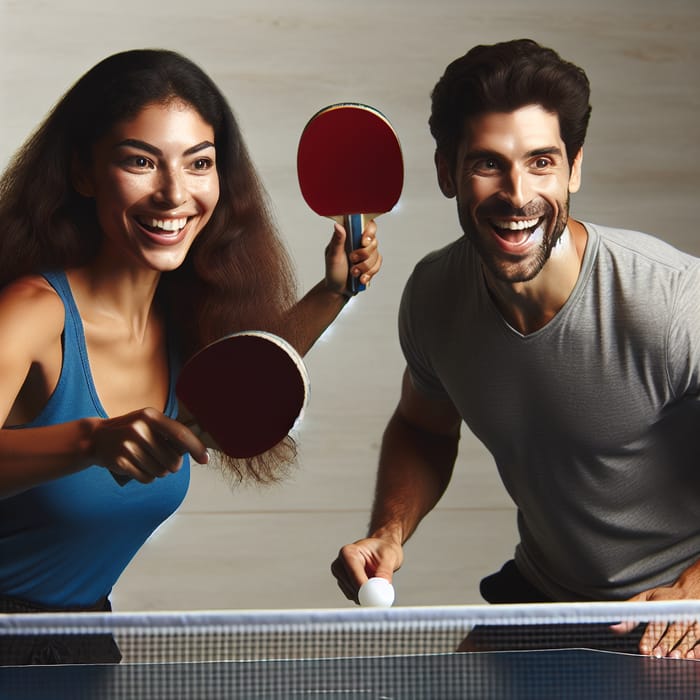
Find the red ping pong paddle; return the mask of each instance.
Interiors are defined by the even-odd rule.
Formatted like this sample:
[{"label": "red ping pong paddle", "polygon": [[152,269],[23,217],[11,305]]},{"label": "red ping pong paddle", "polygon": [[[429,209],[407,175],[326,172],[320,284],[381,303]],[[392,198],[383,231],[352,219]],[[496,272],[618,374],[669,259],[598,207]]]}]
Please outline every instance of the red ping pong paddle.
[{"label": "red ping pong paddle", "polygon": [[[208,345],[193,355],[183,366],[176,384],[176,393],[179,400],[179,420],[194,432],[208,446],[235,458],[250,458],[266,452],[285,438],[302,414],[307,401],[309,384],[307,371],[301,357],[287,341],[273,334],[261,331],[246,331],[227,336]],[[131,478],[113,474],[113,478],[122,486]]]},{"label": "red ping pong paddle", "polygon": [[[313,116],[302,132],[297,152],[297,172],[302,195],[314,213],[334,219],[344,225],[348,236],[346,246],[348,254],[359,247],[366,221],[391,210],[399,199],[403,185],[403,159],[397,135],[386,117],[373,107],[352,103],[339,103],[324,108]],[[351,275],[347,284],[353,295],[365,287]]]},{"label": "red ping pong paddle", "polygon": [[308,397],[308,376],[302,359],[289,343],[276,335],[261,331],[247,331],[227,336],[205,347],[190,358],[181,370],[176,386],[176,391],[180,404],[180,420],[194,431],[206,445],[236,458],[249,458],[264,453],[285,438],[302,414]]}]

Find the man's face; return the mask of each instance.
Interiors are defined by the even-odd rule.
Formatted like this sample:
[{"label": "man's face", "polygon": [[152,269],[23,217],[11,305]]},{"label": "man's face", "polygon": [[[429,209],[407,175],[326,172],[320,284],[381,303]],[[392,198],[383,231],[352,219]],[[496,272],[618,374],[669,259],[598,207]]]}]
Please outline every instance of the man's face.
[{"label": "man's face", "polygon": [[580,184],[581,153],[577,154],[573,166],[569,168],[565,144],[561,137],[557,115],[546,111],[540,105],[529,105],[508,113],[488,113],[467,120],[453,171],[440,155],[436,159],[441,190],[448,196],[456,196],[460,222],[465,234],[478,250],[487,273],[505,283],[525,282],[534,278],[542,269],[566,227],[568,216],[569,193],[576,191]]}]

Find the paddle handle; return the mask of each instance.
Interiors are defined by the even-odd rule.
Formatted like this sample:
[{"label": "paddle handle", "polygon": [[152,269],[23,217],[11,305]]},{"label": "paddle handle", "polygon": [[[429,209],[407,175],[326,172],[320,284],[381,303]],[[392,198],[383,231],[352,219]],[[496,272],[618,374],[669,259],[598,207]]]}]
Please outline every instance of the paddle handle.
[{"label": "paddle handle", "polygon": [[[361,214],[352,214],[344,216],[344,225],[346,232],[346,251],[348,255],[355,250],[361,247],[362,236],[365,226],[365,216]],[[353,296],[366,288],[359,280],[350,274],[348,278],[348,289]]]}]

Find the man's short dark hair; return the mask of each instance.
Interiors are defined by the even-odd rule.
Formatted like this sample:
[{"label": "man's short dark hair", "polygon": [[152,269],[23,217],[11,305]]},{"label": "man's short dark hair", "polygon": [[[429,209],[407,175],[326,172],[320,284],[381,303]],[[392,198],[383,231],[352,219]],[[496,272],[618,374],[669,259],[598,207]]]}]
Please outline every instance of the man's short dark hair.
[{"label": "man's short dark hair", "polygon": [[449,65],[432,92],[432,108],[429,125],[439,151],[450,164],[454,164],[458,147],[464,132],[465,121],[474,116],[495,112],[508,113],[525,106],[535,104],[558,116],[561,136],[566,146],[570,166],[583,145],[591,112],[589,82],[584,71],[572,63],[565,61],[554,51],[527,38],[489,45],[478,45]]}]

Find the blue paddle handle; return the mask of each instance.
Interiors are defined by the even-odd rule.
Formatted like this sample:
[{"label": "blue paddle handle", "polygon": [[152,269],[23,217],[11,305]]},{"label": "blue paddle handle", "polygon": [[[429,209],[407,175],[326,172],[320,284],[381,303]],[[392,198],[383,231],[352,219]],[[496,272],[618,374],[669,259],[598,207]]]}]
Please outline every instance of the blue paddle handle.
[{"label": "blue paddle handle", "polygon": [[[362,214],[352,214],[344,217],[344,223],[347,235],[346,242],[346,251],[348,255],[361,246],[362,234],[364,230],[365,218]],[[351,294],[354,295],[361,291],[365,290],[365,285],[360,283],[358,279],[349,274],[348,283],[348,288]]]}]

